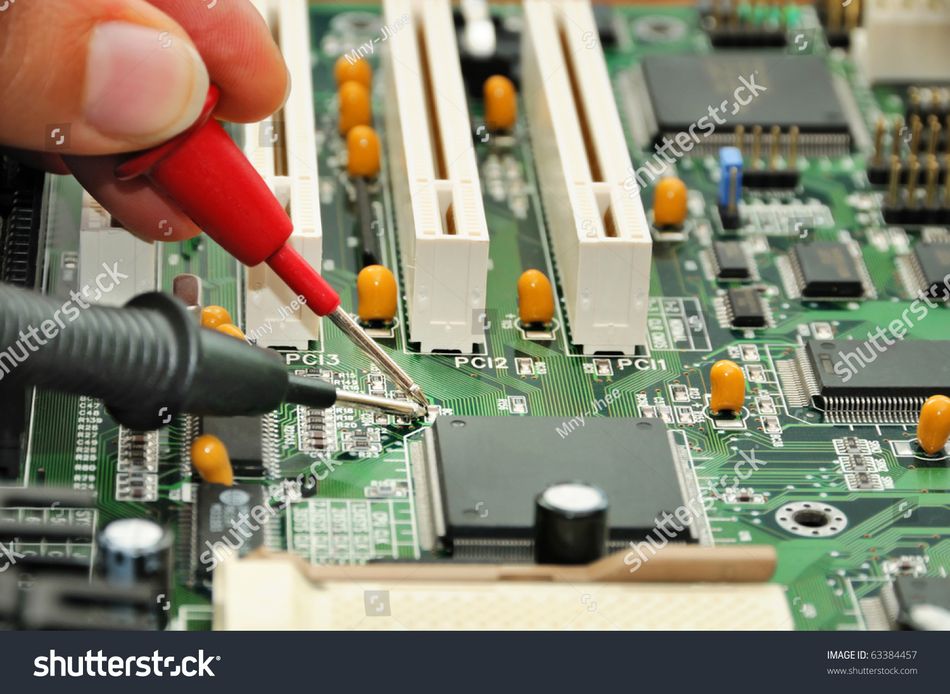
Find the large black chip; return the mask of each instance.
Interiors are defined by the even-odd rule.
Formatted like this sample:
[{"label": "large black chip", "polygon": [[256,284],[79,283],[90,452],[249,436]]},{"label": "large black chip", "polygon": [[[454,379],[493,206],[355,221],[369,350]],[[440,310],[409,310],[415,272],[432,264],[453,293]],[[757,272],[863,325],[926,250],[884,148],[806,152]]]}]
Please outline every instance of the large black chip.
[{"label": "large black chip", "polygon": [[[704,117],[710,122],[709,108],[728,102],[725,113],[718,118],[725,123],[711,122],[720,131],[733,131],[737,125],[744,125],[748,134],[752,126],[759,125],[766,129],[778,124],[785,133],[793,125],[798,126],[801,133],[849,133],[848,119],[834,87],[831,74],[820,57],[749,53],[744,52],[706,55],[650,55],[643,59],[643,71],[657,123],[661,132],[682,132]],[[736,97],[736,90],[743,86],[740,77],[766,89],[749,100],[749,89],[744,87]],[[737,98],[749,103],[732,111]]]},{"label": "large black chip", "polygon": [[884,340],[878,339],[879,349],[869,342],[846,340],[809,340],[806,344],[806,352],[822,398],[836,398],[849,397],[871,402],[876,399],[911,398],[924,398],[937,394],[950,395],[950,340],[899,340],[885,334],[894,343],[888,346]]},{"label": "large black chip", "polygon": [[801,295],[806,298],[820,298],[839,299],[864,298],[865,292],[862,269],[847,245],[839,242],[822,241],[813,243],[796,245],[793,250],[795,262],[801,283]]},{"label": "large black chip", "polygon": [[613,541],[639,540],[656,531],[655,520],[665,511],[672,513],[685,502],[664,421],[657,419],[585,417],[583,423],[551,417],[439,417],[431,431],[438,471],[447,543],[463,538],[490,541],[532,538],[535,496],[550,484],[567,481],[581,481],[600,486],[608,496],[609,537]]}]

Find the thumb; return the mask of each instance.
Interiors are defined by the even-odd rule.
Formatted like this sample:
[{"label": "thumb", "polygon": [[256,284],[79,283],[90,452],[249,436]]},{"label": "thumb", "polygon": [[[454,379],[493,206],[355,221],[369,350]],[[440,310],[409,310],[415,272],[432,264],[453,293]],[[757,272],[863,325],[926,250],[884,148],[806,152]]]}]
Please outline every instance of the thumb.
[{"label": "thumb", "polygon": [[54,151],[63,154],[108,154],[139,149],[161,142],[186,129],[199,116],[209,84],[207,69],[184,30],[168,16],[143,0],[44,0],[40,2],[0,0],[0,103],[4,112],[0,122],[0,144],[26,149]]}]

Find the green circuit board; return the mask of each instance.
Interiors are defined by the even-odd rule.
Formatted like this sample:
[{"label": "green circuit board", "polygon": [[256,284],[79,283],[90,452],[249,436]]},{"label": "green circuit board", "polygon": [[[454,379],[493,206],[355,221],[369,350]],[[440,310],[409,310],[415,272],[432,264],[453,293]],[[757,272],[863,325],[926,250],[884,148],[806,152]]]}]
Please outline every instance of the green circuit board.
[{"label": "green circuit board", "polygon": [[[491,239],[484,349],[476,354],[422,354],[406,341],[404,305],[392,337],[382,342],[445,415],[509,417],[662,417],[707,503],[699,540],[712,545],[774,544],[779,556],[774,582],[784,585],[797,630],[867,629],[862,604],[899,572],[945,577],[950,565],[950,473],[944,461],[925,466],[906,450],[916,435],[913,422],[836,422],[789,391],[789,371],[806,339],[858,339],[900,317],[912,297],[899,269],[923,231],[889,225],[881,217],[881,189],[866,182],[866,153],[802,154],[800,184],[781,193],[745,188],[744,203],[764,216],[738,230],[723,230],[716,206],[718,162],[714,154],[684,158],[676,168],[690,191],[689,235],[679,240],[654,239],[647,351],[632,356],[586,356],[570,344],[561,305],[553,342],[527,340],[517,324],[516,279],[531,266],[558,278],[539,194],[529,125],[522,116],[510,147],[474,137]],[[271,549],[293,551],[313,563],[432,558],[420,545],[410,447],[424,427],[339,408],[326,416],[324,454],[302,449],[303,414],[290,405],[268,416],[267,475],[239,480],[276,495],[283,480],[306,471],[320,458],[330,462],[314,496],[293,502],[267,529],[262,540]],[[33,404],[25,482],[96,490],[100,525],[111,519],[134,516],[158,518],[176,528],[176,587],[171,610],[182,629],[209,628],[211,617],[207,587],[194,579],[197,559],[190,535],[196,478],[184,460],[194,423],[180,418],[158,434],[157,498],[153,501],[117,501],[118,427],[96,401],[41,391]],[[344,145],[336,130],[333,64],[343,48],[361,43],[378,31],[378,8],[322,3],[311,6],[310,20],[323,239],[324,276],[341,292],[345,308],[356,310],[355,279],[361,265],[356,218],[343,162]],[[616,41],[604,49],[635,167],[651,157],[650,145],[638,142],[630,122],[631,74],[646,56],[712,53],[696,8],[632,6],[612,10]],[[793,245],[815,241],[852,241],[859,249],[875,296],[862,301],[816,302],[790,294],[786,262]],[[175,274],[190,272],[204,278],[204,303],[219,304],[242,317],[242,268],[209,239],[201,238],[160,247],[163,289],[170,291]],[[710,244],[724,238],[740,240],[754,260],[761,294],[770,312],[769,326],[759,330],[734,329],[722,315],[727,287],[710,273]],[[289,369],[321,375],[351,389],[368,390],[378,373],[341,333],[324,320],[322,340],[309,351],[283,351]],[[808,8],[795,20],[812,33],[810,51],[846,84],[867,131],[872,132],[871,112],[903,113],[900,90],[861,86],[847,53],[825,46],[815,14]],[[747,369],[749,405],[740,429],[720,429],[708,414],[709,368],[718,359],[732,359]],[[846,519],[846,527],[830,536],[810,537],[790,531],[778,521],[782,509],[798,502],[831,506]],[[392,194],[385,168],[369,195],[382,223],[380,260],[390,268],[400,269]],[[69,280],[63,270],[76,250],[68,236],[47,244],[46,290],[57,295]],[[51,219],[78,221],[79,193],[74,181],[58,178],[51,181]],[[950,340],[947,309],[939,306],[912,327],[907,340]],[[857,488],[838,460],[849,447],[862,450],[871,462],[873,488]],[[354,11],[372,15],[355,34],[341,31],[337,17]],[[480,99],[468,100],[473,128],[484,121]],[[328,530],[324,520],[346,518],[344,530]],[[497,10],[515,24],[520,10],[515,6]],[[375,113],[383,113],[384,91],[374,91]],[[659,28],[662,39],[643,40],[644,32]],[[541,467],[543,459],[525,459],[516,464]],[[650,187],[641,194],[648,207],[654,193]],[[931,228],[926,234],[948,236],[947,229]],[[376,127],[387,137],[381,115]]]}]

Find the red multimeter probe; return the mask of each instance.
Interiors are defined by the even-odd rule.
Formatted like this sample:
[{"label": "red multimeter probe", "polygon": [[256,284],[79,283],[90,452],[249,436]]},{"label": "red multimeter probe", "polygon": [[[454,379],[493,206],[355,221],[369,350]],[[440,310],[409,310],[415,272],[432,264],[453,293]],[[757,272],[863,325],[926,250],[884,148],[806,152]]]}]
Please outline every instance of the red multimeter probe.
[{"label": "red multimeter probe", "polygon": [[163,192],[208,235],[243,264],[253,267],[264,262],[296,293],[304,297],[309,307],[318,315],[328,317],[363,350],[414,400],[425,407],[428,403],[420,388],[377,343],[368,336],[354,319],[341,308],[339,295],[287,241],[293,230],[292,221],[267,184],[219,123],[211,116],[219,96],[219,89],[212,85],[199,118],[189,129],[163,144],[135,156],[117,167],[116,174],[121,181],[144,176]]}]

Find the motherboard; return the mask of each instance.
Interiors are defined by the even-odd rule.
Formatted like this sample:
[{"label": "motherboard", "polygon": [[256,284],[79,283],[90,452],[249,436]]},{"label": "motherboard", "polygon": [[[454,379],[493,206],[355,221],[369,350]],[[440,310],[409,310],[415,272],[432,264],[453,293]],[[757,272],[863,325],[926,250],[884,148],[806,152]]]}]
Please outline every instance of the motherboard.
[{"label": "motherboard", "polygon": [[[552,484],[579,480],[606,494],[607,551],[634,577],[671,550],[735,550],[732,588],[702,583],[709,610],[684,617],[683,579],[653,584],[657,606],[626,623],[618,582],[548,596],[547,627],[577,627],[580,613],[595,628],[766,628],[808,630],[928,628],[914,608],[950,604],[950,451],[919,448],[917,421],[928,397],[950,394],[950,176],[949,4],[871,0],[838,3],[718,2],[694,5],[591,5],[573,0],[495,4],[478,17],[469,3],[388,1],[377,4],[259,2],[290,67],[294,87],[283,109],[266,122],[227,128],[277,194],[295,223],[291,241],[340,293],[346,310],[364,318],[361,273],[367,265],[389,268],[400,290],[394,316],[364,320],[371,334],[417,382],[433,404],[424,422],[341,406],[321,410],[290,404],[259,417],[174,416],[158,431],[133,431],[117,424],[98,400],[43,390],[6,394],[0,518],[17,526],[0,540],[32,561],[31,576],[69,566],[42,595],[69,608],[25,611],[22,626],[128,625],[125,599],[141,608],[141,624],[188,630],[325,624],[321,622],[262,623],[242,613],[241,592],[254,583],[262,602],[303,602],[305,590],[287,577],[325,569],[342,582],[348,567],[388,566],[393,575],[359,582],[360,621],[333,620],[333,628],[375,628],[417,566],[531,565],[537,554],[535,497]],[[206,236],[153,245],[130,235],[71,178],[16,173],[5,180],[2,279],[64,298],[116,262],[125,277],[99,303],[119,306],[143,291],[165,290],[196,306],[223,306],[251,343],[279,352],[291,373],[322,378],[348,390],[399,398],[396,386],[329,321],[319,321],[268,269],[244,267]],[[87,578],[120,561],[111,522],[144,519],[161,529],[166,591],[126,594]],[[335,72],[368,63],[372,127],[382,145],[378,175],[356,175],[340,118],[349,113]],[[192,443],[205,433],[224,441],[235,471],[232,487],[203,481],[192,464]],[[744,549],[753,564],[772,553],[775,569],[762,585],[741,582]],[[458,609],[451,627],[532,626]],[[498,75],[515,88],[514,107],[484,86]],[[742,387],[726,415],[714,402],[737,381]],[[531,316],[537,282],[555,299]],[[510,615],[527,597],[497,596]],[[286,572],[262,569],[265,557],[285,559]],[[229,565],[245,562],[261,573],[237,574]],[[73,592],[97,610],[91,623]]]}]

